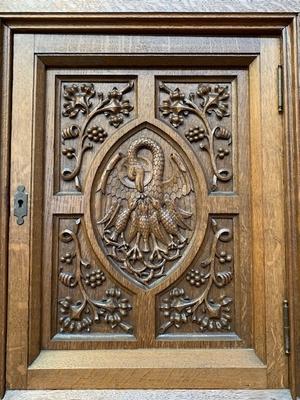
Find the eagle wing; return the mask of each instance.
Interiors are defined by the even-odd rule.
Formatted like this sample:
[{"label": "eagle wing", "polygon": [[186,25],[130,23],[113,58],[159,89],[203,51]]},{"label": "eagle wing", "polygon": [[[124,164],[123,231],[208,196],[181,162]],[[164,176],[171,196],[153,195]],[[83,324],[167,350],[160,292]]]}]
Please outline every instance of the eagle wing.
[{"label": "eagle wing", "polygon": [[172,201],[174,201],[188,195],[189,194],[194,191],[193,184],[189,173],[182,159],[177,154],[171,153],[170,158],[171,168],[173,172],[170,178],[163,182],[165,199]]},{"label": "eagle wing", "polygon": [[97,224],[104,224],[104,228],[107,229],[113,225],[118,218],[122,218],[121,214],[124,209],[128,208],[128,202],[130,198],[134,198],[136,191],[134,187],[132,188],[125,186],[121,179],[120,180],[118,165],[125,156],[121,153],[117,153],[109,162],[106,167],[100,179],[100,183],[97,189],[105,199],[105,206],[104,217]]}]

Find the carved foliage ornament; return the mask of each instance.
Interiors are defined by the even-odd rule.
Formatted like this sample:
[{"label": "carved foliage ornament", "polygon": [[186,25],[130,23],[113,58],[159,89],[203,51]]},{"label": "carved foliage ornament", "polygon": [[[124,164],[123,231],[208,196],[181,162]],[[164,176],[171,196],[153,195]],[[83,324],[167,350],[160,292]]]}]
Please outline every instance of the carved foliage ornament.
[{"label": "carved foliage ornament", "polygon": [[[126,93],[132,90],[135,82],[131,81],[121,89],[114,87],[106,96],[101,92],[97,93],[92,83],[65,85],[63,95],[65,102],[63,105],[64,109],[62,115],[71,119],[75,119],[80,112],[85,116],[82,125],[72,124],[63,130],[61,134],[63,145],[66,140],[75,139],[79,138],[79,146],[77,152],[74,147],[63,147],[62,154],[69,159],[75,159],[75,165],[72,169],[64,168],[61,174],[63,180],[68,181],[75,180],[76,189],[80,192],[81,188],[79,176],[84,154],[87,150],[93,149],[93,143],[104,142],[108,134],[101,125],[97,125],[91,126],[91,122],[96,115],[103,114],[108,120],[110,125],[117,129],[124,121],[124,116],[128,117],[133,108],[129,100],[123,98]],[[92,99],[97,95],[98,101],[93,103]]]},{"label": "carved foliage ornament", "polygon": [[[171,164],[172,175],[165,178],[165,155],[160,144],[151,138],[142,136],[131,143],[126,154],[116,153],[109,162],[101,177],[99,190],[105,205],[102,217],[98,222],[100,230],[100,236],[109,256],[127,276],[146,287],[166,275],[166,266],[170,265],[180,258],[188,242],[187,232],[191,231],[191,210],[183,209],[180,205],[181,200],[190,196],[194,190],[190,175],[182,159],[177,153],[171,153],[168,160]],[[150,155],[145,157],[139,153],[143,150],[147,150]]]},{"label": "carved foliage ornament", "polygon": [[81,299],[73,300],[70,295],[59,300],[59,321],[62,332],[67,332],[71,333],[85,331],[90,332],[91,328],[94,323],[100,323],[102,319],[113,329],[118,327],[127,333],[132,333],[133,327],[124,320],[132,308],[128,300],[122,296],[121,290],[116,287],[109,288],[105,292],[105,296],[101,299],[96,300],[91,298],[88,293],[87,288],[94,289],[104,283],[106,279],[105,274],[99,269],[94,268],[90,264],[82,258],[80,244],[77,236],[80,223],[80,219],[76,221],[76,230],[66,229],[60,233],[60,240],[64,243],[73,243],[75,246],[74,251],[61,255],[60,260],[61,264],[68,264],[74,266],[74,272],[64,272],[64,266],[60,267],[59,280],[65,287],[74,288],[78,286],[81,295]]},{"label": "carved foliage ornament", "polygon": [[[207,117],[213,113],[221,120],[225,117],[229,116],[228,107],[228,100],[230,96],[228,86],[224,85],[219,85],[199,84],[196,94],[191,92],[187,97],[178,87],[174,90],[170,89],[165,83],[161,82],[159,88],[170,96],[167,100],[163,100],[159,108],[160,111],[164,117],[168,117],[171,124],[175,129],[184,123],[186,117],[190,114],[196,115],[200,121],[200,125],[190,128],[185,135],[190,144],[200,142],[200,149],[206,151],[209,155],[211,166],[213,171],[212,186],[213,191],[217,190],[218,181],[227,182],[232,179],[232,171],[226,168],[217,168],[218,161],[222,160],[230,154],[230,150],[228,147],[231,143],[231,132],[226,128],[219,125],[213,126],[213,122]],[[216,152],[214,145],[214,139],[227,140],[227,148],[219,147]]]},{"label": "carved foliage ornament", "polygon": [[233,274],[230,270],[219,272],[217,270],[217,265],[222,265],[231,264],[232,260],[232,256],[224,251],[218,252],[218,242],[228,242],[232,240],[232,234],[230,230],[226,228],[218,228],[216,220],[212,219],[212,226],[214,234],[209,257],[200,263],[200,268],[189,270],[186,275],[186,279],[190,285],[199,288],[199,295],[193,298],[188,296],[183,288],[176,287],[171,290],[166,298],[163,299],[160,305],[160,309],[163,316],[166,321],[160,326],[159,333],[163,334],[172,326],[178,329],[189,321],[198,324],[200,331],[227,331],[231,329],[230,323],[231,319],[231,308],[232,298],[225,295],[220,296],[216,301],[211,296],[212,287],[222,288],[229,284],[233,278]]}]

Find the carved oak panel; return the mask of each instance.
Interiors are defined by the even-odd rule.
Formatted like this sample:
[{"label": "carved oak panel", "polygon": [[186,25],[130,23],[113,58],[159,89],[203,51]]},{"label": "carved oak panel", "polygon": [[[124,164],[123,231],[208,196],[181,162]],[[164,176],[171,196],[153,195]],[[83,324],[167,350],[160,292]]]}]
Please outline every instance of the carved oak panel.
[{"label": "carved oak panel", "polygon": [[132,296],[115,282],[111,278],[103,269],[90,253],[85,242],[84,228],[81,219],[60,218],[58,222],[58,269],[57,273],[58,277],[58,303],[57,322],[58,326],[57,330],[61,333],[70,333],[74,334],[91,332],[106,333],[111,333],[109,332],[133,334],[132,315]]},{"label": "carved oak panel", "polygon": [[60,133],[60,143],[57,136],[60,170],[60,175],[58,179],[58,190],[65,191],[82,191],[82,185],[81,181],[84,177],[84,172],[88,166],[93,155],[102,144],[112,134],[121,126],[132,120],[136,116],[135,85],[135,80],[129,77],[128,79],[92,81],[71,81],[61,80],[58,85],[59,95],[59,110],[57,131]]},{"label": "carved oak panel", "polygon": [[174,80],[164,79],[157,82],[158,105],[157,116],[159,118],[178,132],[183,137],[188,141],[196,153],[204,170],[209,190],[215,192],[222,191],[229,192],[233,190],[233,168],[232,145],[233,137],[232,114],[234,106],[232,99],[233,91],[233,86],[231,82],[207,81],[202,78],[197,81],[189,83]]},{"label": "carved oak panel", "polygon": [[230,331],[234,331],[234,278],[234,249],[233,222],[232,218],[227,218],[211,217],[209,221],[208,230],[206,236],[206,242],[204,248],[195,264],[186,270],[181,279],[174,284],[158,297],[159,321],[158,332],[161,338],[164,333],[171,333],[214,332],[221,333]]},{"label": "carved oak panel", "polygon": [[124,347],[201,346],[248,346],[251,339],[251,273],[246,270],[248,253],[242,228],[249,227],[249,221],[239,210],[249,202],[243,182],[240,178],[241,166],[237,151],[246,143],[245,128],[238,119],[237,98],[243,96],[237,79],[245,79],[245,74],[201,72],[191,71],[187,74],[161,75],[158,71],[133,69],[127,74],[89,74],[88,70],[70,74],[50,71],[48,81],[49,88],[55,82],[56,96],[46,104],[48,118],[47,135],[45,201],[52,205],[46,213],[45,234],[52,246],[45,244],[45,288],[51,283],[51,308],[45,300],[44,345],[51,348],[94,348]]},{"label": "carved oak panel", "polygon": [[109,161],[97,176],[96,180],[94,200],[95,204],[94,215],[97,226],[97,239],[116,269],[135,282],[145,288],[163,279],[180,262],[195,229],[195,218],[197,218],[194,183],[184,158],[165,138],[156,131],[149,128],[142,128],[133,134],[112,153]]}]

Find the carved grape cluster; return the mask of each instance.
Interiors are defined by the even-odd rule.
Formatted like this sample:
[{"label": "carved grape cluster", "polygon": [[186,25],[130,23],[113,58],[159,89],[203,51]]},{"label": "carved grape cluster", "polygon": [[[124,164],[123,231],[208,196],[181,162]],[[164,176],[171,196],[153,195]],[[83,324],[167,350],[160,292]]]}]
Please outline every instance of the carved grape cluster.
[{"label": "carved grape cluster", "polygon": [[188,281],[190,285],[198,287],[202,286],[200,285],[204,283],[205,283],[208,277],[207,275],[202,272],[198,269],[192,269],[187,273],[186,278],[187,282]]},{"label": "carved grape cluster", "polygon": [[71,253],[67,252],[64,256],[61,256],[60,261],[62,263],[71,264],[75,255]]},{"label": "carved grape cluster", "polygon": [[75,157],[76,153],[76,151],[74,147],[66,147],[62,149],[62,154],[68,158],[69,159],[71,159]]},{"label": "carved grape cluster", "polygon": [[226,263],[230,263],[232,260],[232,256],[225,251],[224,250],[220,252],[219,257],[219,262],[222,264]]},{"label": "carved grape cluster", "polygon": [[194,126],[196,127],[191,127],[188,132],[185,133],[186,138],[192,143],[193,142],[197,142],[204,139],[205,135],[205,130],[199,126]]},{"label": "carved grape cluster", "polygon": [[107,136],[107,134],[102,127],[94,126],[87,129],[87,135],[90,140],[96,142],[104,142],[104,141]]},{"label": "carved grape cluster", "polygon": [[105,282],[106,278],[104,273],[99,269],[97,269],[85,275],[85,283],[92,288],[97,288],[95,287],[100,286]]}]

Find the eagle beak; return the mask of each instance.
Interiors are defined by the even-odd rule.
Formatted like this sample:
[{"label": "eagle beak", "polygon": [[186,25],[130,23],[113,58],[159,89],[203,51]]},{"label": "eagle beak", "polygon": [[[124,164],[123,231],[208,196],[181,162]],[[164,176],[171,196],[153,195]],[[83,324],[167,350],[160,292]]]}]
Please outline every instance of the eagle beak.
[{"label": "eagle beak", "polygon": [[138,170],[140,171],[137,171],[135,179],[135,185],[137,190],[141,193],[144,191],[144,171],[142,170]]}]

